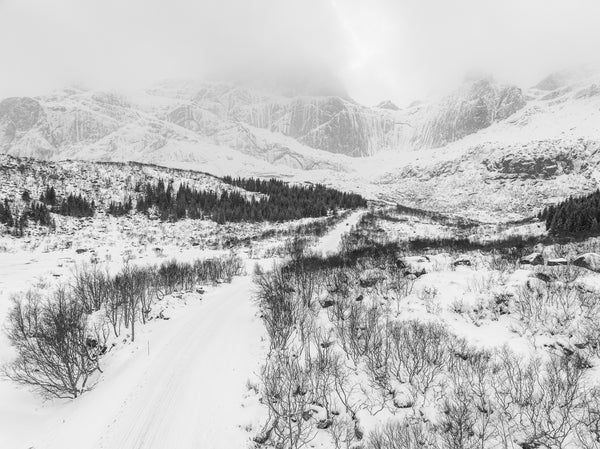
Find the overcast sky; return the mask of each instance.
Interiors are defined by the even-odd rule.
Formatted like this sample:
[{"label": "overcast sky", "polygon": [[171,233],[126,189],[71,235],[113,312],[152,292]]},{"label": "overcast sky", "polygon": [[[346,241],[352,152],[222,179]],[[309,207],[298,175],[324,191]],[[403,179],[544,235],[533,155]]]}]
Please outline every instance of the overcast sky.
[{"label": "overcast sky", "polygon": [[600,0],[194,0],[0,0],[0,96],[40,94],[73,83],[97,88],[128,89],[145,86],[164,78],[221,78],[244,75],[257,76],[300,72],[328,74],[339,79],[351,96],[364,104],[373,104],[388,98],[403,104],[457,84],[470,70],[490,72],[501,80],[513,82],[525,87],[533,84],[551,71],[593,60],[600,49]]}]

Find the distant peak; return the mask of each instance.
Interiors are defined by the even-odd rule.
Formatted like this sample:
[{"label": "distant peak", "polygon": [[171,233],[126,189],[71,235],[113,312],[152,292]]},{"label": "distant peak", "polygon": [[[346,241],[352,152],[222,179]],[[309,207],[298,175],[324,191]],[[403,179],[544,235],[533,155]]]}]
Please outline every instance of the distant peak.
[{"label": "distant peak", "polygon": [[385,100],[376,105],[377,108],[383,109],[394,110],[398,110],[400,109],[396,104],[389,100]]}]

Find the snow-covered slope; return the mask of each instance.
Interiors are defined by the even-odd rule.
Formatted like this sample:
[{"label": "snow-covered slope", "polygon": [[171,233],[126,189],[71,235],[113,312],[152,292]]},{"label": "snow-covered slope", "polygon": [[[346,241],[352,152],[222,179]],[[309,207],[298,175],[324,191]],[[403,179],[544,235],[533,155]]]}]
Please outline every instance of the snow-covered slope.
[{"label": "snow-covered slope", "polygon": [[58,160],[67,158],[109,161],[137,161],[205,171],[216,174],[273,176],[290,179],[316,181],[361,192],[371,197],[450,211],[472,210],[483,217],[497,218],[505,214],[522,215],[553,200],[594,189],[600,173],[595,152],[600,136],[600,70],[588,67],[554,74],[525,91],[513,86],[499,84],[489,77],[469,78],[454,92],[438,101],[416,102],[403,110],[387,100],[374,107],[361,106],[346,96],[323,96],[300,94],[230,84],[168,81],[143,92],[120,94],[70,89],[43,97],[6,99],[0,103],[0,148],[9,154]]},{"label": "snow-covered slope", "polygon": [[[527,215],[544,205],[568,196],[588,192],[597,188],[600,177],[600,77],[597,72],[574,71],[569,78],[566,74],[552,76],[554,89],[547,90],[534,87],[526,92],[527,104],[507,118],[457,141],[433,150],[405,152],[401,155],[388,153],[379,155],[363,166],[378,187],[372,189],[373,194],[386,198],[450,211],[479,212],[479,217],[485,219]],[[547,86],[549,82],[544,81],[540,85]]]},{"label": "snow-covered slope", "polygon": [[519,88],[500,86],[488,79],[468,82],[452,95],[435,104],[414,106],[401,111],[388,101],[369,109],[344,96],[287,95],[225,83],[164,82],[146,91],[127,95],[71,89],[36,98],[9,98],[0,102],[0,146],[10,154],[54,159],[67,157],[106,160],[134,159],[144,162],[179,162],[220,163],[220,152],[228,159],[238,158],[245,163],[258,162],[304,170],[321,169],[344,170],[344,160],[333,157],[329,153],[351,156],[370,156],[383,150],[405,150],[412,147],[428,148],[452,141],[488,126],[495,121],[507,117],[522,106],[523,100]]}]

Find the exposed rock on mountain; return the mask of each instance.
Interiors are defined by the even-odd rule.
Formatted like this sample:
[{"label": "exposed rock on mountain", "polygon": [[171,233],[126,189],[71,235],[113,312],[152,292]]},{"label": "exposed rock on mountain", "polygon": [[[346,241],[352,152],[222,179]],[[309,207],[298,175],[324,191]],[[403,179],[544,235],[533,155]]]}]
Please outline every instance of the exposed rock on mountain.
[{"label": "exposed rock on mountain", "polygon": [[429,108],[426,113],[419,130],[414,136],[413,141],[414,146],[418,148],[425,148],[438,147],[453,142],[487,127],[493,123],[507,118],[525,106],[526,102],[521,89],[513,86],[501,86],[495,83],[490,79],[485,78],[467,82],[457,91],[444,99],[440,104]]},{"label": "exposed rock on mountain", "polygon": [[434,147],[477,131],[493,122],[507,117],[522,105],[523,100],[517,88],[498,86],[488,80],[473,83],[443,101],[441,105],[418,106],[403,112],[388,100],[373,108],[362,106],[346,96],[289,96],[290,90],[275,92],[223,83],[164,82],[140,95],[129,98],[113,93],[69,89],[45,97],[8,99],[0,104],[0,142],[4,151],[11,154],[51,158],[88,158],[108,160],[123,160],[132,159],[159,163],[164,160],[183,163],[195,159],[206,160],[206,150],[215,146],[243,153],[250,157],[295,169],[340,168],[342,164],[327,162],[328,156],[315,150],[355,157],[371,156],[383,150],[399,150]]}]

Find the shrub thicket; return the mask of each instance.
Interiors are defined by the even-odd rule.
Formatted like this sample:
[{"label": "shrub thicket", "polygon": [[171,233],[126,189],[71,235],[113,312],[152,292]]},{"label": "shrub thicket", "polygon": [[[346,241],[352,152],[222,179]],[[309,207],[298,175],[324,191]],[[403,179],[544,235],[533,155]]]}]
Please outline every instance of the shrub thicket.
[{"label": "shrub thicket", "polygon": [[4,367],[4,373],[10,378],[20,383],[31,386],[47,396],[75,398],[90,388],[89,377],[100,369],[100,361],[107,349],[107,342],[112,331],[115,338],[121,335],[123,327],[130,333],[131,341],[135,340],[136,323],[145,324],[151,317],[152,307],[166,295],[183,290],[191,290],[196,285],[211,282],[230,282],[233,277],[242,273],[244,266],[238,257],[229,256],[186,263],[171,261],[158,266],[142,267],[125,266],[118,274],[112,276],[95,266],[77,270],[71,285],[62,287],[46,296],[36,289],[14,298],[13,307],[9,314],[6,329],[10,341],[17,353],[17,358],[11,363]]}]

